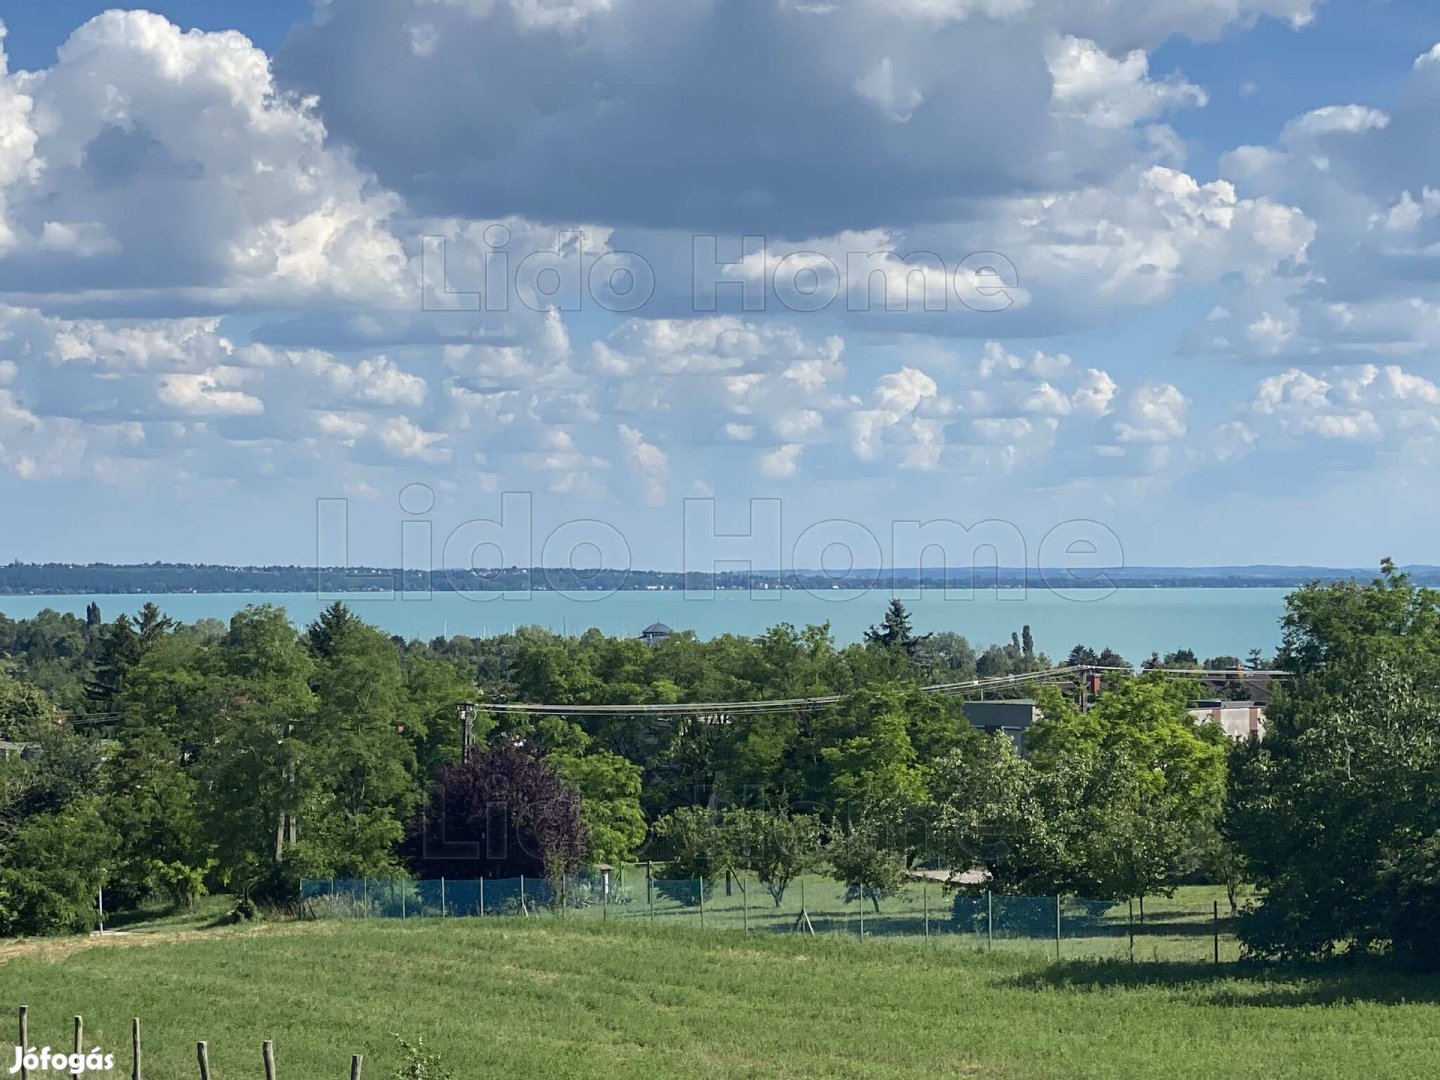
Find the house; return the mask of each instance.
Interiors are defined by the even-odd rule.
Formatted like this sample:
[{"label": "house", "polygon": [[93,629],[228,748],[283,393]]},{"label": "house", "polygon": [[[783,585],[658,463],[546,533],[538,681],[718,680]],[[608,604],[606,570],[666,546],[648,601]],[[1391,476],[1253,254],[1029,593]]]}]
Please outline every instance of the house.
[{"label": "house", "polygon": [[1254,736],[1261,739],[1265,732],[1265,702],[1261,700],[1238,700],[1207,699],[1198,701],[1188,712],[1198,722],[1219,724],[1227,736],[1238,741]]},{"label": "house", "polygon": [[1030,699],[965,701],[962,705],[962,711],[967,720],[976,728],[987,734],[1004,734],[1010,738],[1020,752],[1024,752],[1024,733],[1042,715],[1035,700]]},{"label": "house", "polygon": [[674,632],[671,628],[661,622],[655,622],[641,630],[640,638],[645,645],[653,647],[671,636]]}]

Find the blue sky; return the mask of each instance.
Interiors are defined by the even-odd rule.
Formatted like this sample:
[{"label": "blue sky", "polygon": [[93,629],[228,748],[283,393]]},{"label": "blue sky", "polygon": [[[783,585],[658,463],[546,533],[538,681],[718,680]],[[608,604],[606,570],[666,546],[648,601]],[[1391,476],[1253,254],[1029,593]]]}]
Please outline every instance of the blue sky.
[{"label": "blue sky", "polygon": [[1440,562],[1430,478],[1440,452],[1440,8],[1420,3],[1293,0],[350,0],[237,5],[189,1],[124,13],[85,3],[0,4],[8,63],[0,83],[0,495],[9,509],[0,558],[311,563],[344,549],[355,563],[607,560],[672,568],[725,554],[770,563],[902,561],[913,520],[958,563],[1001,535],[1009,563],[1077,540],[1132,564]]}]

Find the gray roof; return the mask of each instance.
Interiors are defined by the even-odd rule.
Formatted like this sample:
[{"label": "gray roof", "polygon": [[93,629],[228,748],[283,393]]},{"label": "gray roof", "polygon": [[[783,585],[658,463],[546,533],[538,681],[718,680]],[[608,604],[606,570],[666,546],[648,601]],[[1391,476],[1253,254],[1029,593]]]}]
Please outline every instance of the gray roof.
[{"label": "gray roof", "polygon": [[673,630],[665,624],[657,622],[649,625],[642,630],[642,635],[672,634]]}]

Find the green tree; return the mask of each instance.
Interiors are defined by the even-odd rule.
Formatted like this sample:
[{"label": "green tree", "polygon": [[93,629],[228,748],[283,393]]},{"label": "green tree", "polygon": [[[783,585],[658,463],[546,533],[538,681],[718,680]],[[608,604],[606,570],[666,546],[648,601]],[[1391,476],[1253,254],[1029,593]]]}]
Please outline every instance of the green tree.
[{"label": "green tree", "polygon": [[[155,885],[155,864],[203,873],[209,865],[209,847],[202,832],[196,808],[197,789],[191,774],[180,765],[181,751],[158,730],[151,727],[127,739],[108,761],[104,771],[102,817],[117,838],[114,864],[107,886],[117,903],[137,903]],[[162,887],[173,897],[167,881]]]},{"label": "green tree", "polygon": [[715,812],[707,807],[680,807],[658,819],[653,826],[653,835],[666,862],[664,873],[666,879],[680,882],[703,881],[708,890],[717,875],[728,868],[728,852]]},{"label": "green tree", "polygon": [[100,815],[100,797],[91,795],[73,800],[54,812],[36,813],[23,818],[0,850],[0,936],[33,935],[90,930],[96,923],[98,893],[114,855],[115,837]]},{"label": "green tree", "polygon": [[863,819],[855,824],[837,823],[832,829],[825,850],[825,857],[838,879],[848,886],[847,900],[853,898],[863,902],[868,897],[878,914],[881,901],[897,894],[904,882],[906,865],[903,844],[896,846],[887,837],[883,824],[872,819]]},{"label": "green tree", "polygon": [[40,689],[14,677],[11,671],[0,669],[0,739],[18,741],[32,738],[43,728],[52,728],[60,722],[59,712]]},{"label": "green tree", "polygon": [[898,648],[908,656],[913,656],[923,637],[917,637],[913,632],[909,613],[902,601],[897,598],[892,598],[880,625],[871,627],[865,631],[865,641],[888,648]]},{"label": "green tree", "polygon": [[741,808],[729,811],[723,817],[721,842],[728,853],[727,866],[739,870],[749,870],[770,894],[776,907],[780,906],[787,888],[795,878],[818,867],[821,863],[819,818],[813,815],[795,814],[776,811]]},{"label": "green tree", "polygon": [[309,683],[314,663],[281,608],[256,605],[235,613],[222,646],[215,690],[220,702],[213,739],[198,748],[196,769],[202,824],[220,862],[217,872],[228,886],[248,896],[257,886],[267,893],[287,893],[294,888],[294,876],[286,855],[300,839],[302,810],[322,792],[323,774],[308,768],[307,744],[316,705]]}]

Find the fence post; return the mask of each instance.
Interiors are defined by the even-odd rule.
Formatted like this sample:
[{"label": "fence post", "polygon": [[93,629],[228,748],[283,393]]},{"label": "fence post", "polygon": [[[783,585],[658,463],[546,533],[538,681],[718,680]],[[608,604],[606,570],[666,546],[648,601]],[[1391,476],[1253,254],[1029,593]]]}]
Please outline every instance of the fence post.
[{"label": "fence post", "polygon": [[748,921],[748,888],[741,878],[739,882],[742,893],[742,904],[743,932],[748,933],[749,926]]},{"label": "fence post", "polygon": [[993,952],[993,894],[991,890],[987,889],[986,895],[987,901],[987,951]]},{"label": "fence post", "polygon": [[[82,1017],[78,1015],[74,1017],[74,1054],[79,1056],[83,1063],[83,1022]],[[78,1078],[82,1075],[83,1067],[81,1068],[75,1068],[72,1072],[73,1077]]]},{"label": "fence post", "polygon": [[697,882],[699,899],[699,914],[700,926],[703,930],[704,924],[704,888],[703,877],[697,878]]},{"label": "fence post", "polygon": [[442,919],[446,914],[446,892],[445,877],[440,878],[440,912]]},{"label": "fence post", "polygon": [[138,1018],[132,1018],[132,1067],[131,1080],[142,1080],[142,1064],[140,1022]]},{"label": "fence post", "polygon": [[865,924],[864,919],[865,915],[864,906],[865,897],[863,884],[860,888],[859,918],[860,936],[862,942],[865,936]]},{"label": "fence post", "polygon": [[1056,954],[1057,962],[1061,957],[1061,896],[1057,893],[1055,897],[1055,924],[1056,946]]},{"label": "fence post", "polygon": [[264,1040],[262,1044],[262,1057],[265,1076],[265,1080],[276,1080],[276,1074],[274,1058],[273,1042],[270,1040]]},{"label": "fence post", "polygon": [[655,919],[654,891],[651,885],[651,866],[647,860],[646,868],[647,894],[647,898],[649,909],[650,920],[653,926]]},{"label": "fence post", "polygon": [[19,1036],[19,1043],[22,1048],[20,1076],[22,1080],[28,1080],[28,1071],[23,1062],[25,1050],[28,1046],[28,1006],[20,1005],[18,1012]]},{"label": "fence post", "polygon": [[1134,898],[1132,897],[1128,903],[1128,909],[1127,924],[1129,948],[1129,958],[1132,963],[1134,960]]},{"label": "fence post", "polygon": [[351,1080],[361,1080],[361,1076],[363,1059],[363,1055],[352,1055],[350,1075]]},{"label": "fence post", "polygon": [[922,897],[924,917],[924,935],[927,939],[930,935],[930,929],[928,899],[928,880],[922,884]]},{"label": "fence post", "polygon": [[1212,913],[1213,917],[1212,926],[1213,930],[1214,962],[1218,965],[1220,961],[1219,918],[1218,900],[1214,900]]},{"label": "fence post", "polygon": [[368,876],[362,880],[362,912],[368,916]]},{"label": "fence post", "polygon": [[210,1080],[210,1073],[208,1057],[208,1051],[206,1042],[201,1041],[197,1043],[197,1059],[199,1070],[200,1080]]},{"label": "fence post", "polygon": [[485,913],[484,908],[484,876],[478,880],[478,913],[479,917],[483,917]]},{"label": "fence post", "polygon": [[528,908],[525,901],[525,879],[523,873],[519,878],[519,889],[520,909],[522,914],[528,916]]},{"label": "fence post", "polygon": [[401,907],[401,916],[403,920],[407,917],[406,898],[406,891],[403,885],[400,891]]}]

